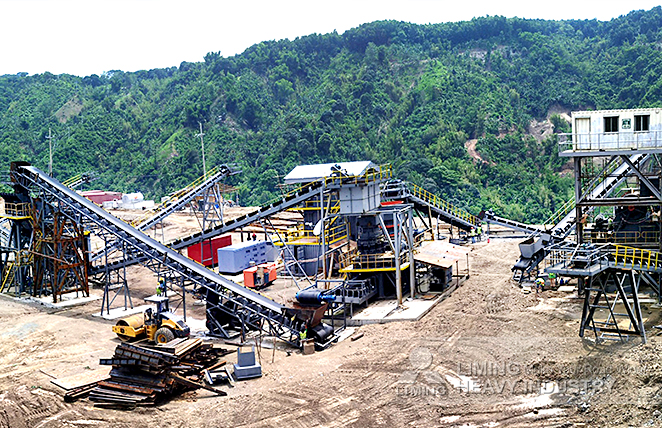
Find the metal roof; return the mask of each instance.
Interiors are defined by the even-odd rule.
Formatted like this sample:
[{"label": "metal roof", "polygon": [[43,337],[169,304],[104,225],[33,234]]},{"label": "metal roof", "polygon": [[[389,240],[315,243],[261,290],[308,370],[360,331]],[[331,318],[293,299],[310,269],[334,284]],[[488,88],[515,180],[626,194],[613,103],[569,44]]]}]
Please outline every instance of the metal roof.
[{"label": "metal roof", "polygon": [[596,110],[574,111],[571,112],[571,116],[583,116],[602,115],[606,114],[629,113],[648,113],[652,112],[659,113],[661,109],[658,107],[653,107],[651,108],[646,108],[624,109],[614,109]]},{"label": "metal roof", "polygon": [[417,252],[414,256],[414,260],[424,263],[444,268],[451,267],[454,263],[467,256],[471,249],[452,244],[442,241],[425,241],[419,248]]},{"label": "metal roof", "polygon": [[358,176],[362,175],[370,168],[375,168],[378,166],[370,161],[358,161],[354,162],[344,162],[308,165],[301,165],[294,168],[284,179],[285,184],[304,183],[315,181],[322,178],[331,176],[334,172],[333,167],[337,165],[342,172],[350,176]]}]

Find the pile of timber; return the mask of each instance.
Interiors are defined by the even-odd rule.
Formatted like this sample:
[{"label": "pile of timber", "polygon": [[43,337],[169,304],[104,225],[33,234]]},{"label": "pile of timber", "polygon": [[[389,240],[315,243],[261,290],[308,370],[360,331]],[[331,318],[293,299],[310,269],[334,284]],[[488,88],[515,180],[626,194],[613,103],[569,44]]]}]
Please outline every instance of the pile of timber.
[{"label": "pile of timber", "polygon": [[[89,385],[86,391],[71,391],[67,394],[80,396],[89,393],[89,398],[98,407],[130,408],[155,404],[184,391],[202,388],[221,395],[228,395],[223,391],[204,384],[204,372],[224,365],[226,361],[220,361],[220,357],[228,352],[209,343],[204,343],[202,339],[185,338],[175,340],[167,344],[150,347],[140,346],[128,343],[122,343],[117,346],[113,358],[100,360],[100,365],[112,365],[108,379]],[[78,398],[65,395],[65,400]]]}]

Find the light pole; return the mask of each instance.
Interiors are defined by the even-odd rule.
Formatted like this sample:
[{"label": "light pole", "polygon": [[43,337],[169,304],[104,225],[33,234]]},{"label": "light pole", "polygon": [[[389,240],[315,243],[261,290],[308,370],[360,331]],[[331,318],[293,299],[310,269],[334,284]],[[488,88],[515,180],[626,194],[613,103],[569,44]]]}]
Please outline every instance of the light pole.
[{"label": "light pole", "polygon": [[53,162],[52,142],[51,128],[49,126],[49,133],[47,137],[46,138],[48,139],[49,143],[49,176],[53,176],[52,170]]},{"label": "light pole", "polygon": [[203,176],[206,176],[206,170],[205,153],[204,142],[203,138],[205,134],[203,133],[202,126],[201,122],[197,122],[199,123],[200,131],[199,133],[195,135],[195,136],[200,138],[201,142],[202,155],[203,169]]}]

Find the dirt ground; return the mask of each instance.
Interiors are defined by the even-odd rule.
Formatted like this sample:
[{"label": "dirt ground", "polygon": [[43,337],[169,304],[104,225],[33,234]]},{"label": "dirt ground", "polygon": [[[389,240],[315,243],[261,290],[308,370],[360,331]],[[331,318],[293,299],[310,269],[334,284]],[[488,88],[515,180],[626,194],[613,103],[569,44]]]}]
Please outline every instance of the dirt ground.
[{"label": "dirt ground", "polygon": [[[118,342],[111,330],[112,323],[91,315],[99,311],[100,301],[66,309],[53,309],[3,296],[0,300],[0,427],[23,428],[77,427],[268,427],[370,427],[374,426],[507,427],[550,426],[625,427],[662,426],[662,341],[649,325],[649,343],[641,346],[641,341],[598,345],[578,337],[581,302],[572,294],[545,290],[541,295],[525,294],[510,279],[510,268],[517,257],[517,239],[493,239],[473,245],[471,255],[471,277],[448,298],[439,304],[419,321],[366,325],[357,330],[365,335],[356,341],[346,340],[312,355],[263,348],[260,356],[264,377],[237,383],[235,388],[224,387],[229,396],[217,397],[205,391],[192,392],[155,407],[123,411],[94,408],[88,400],[64,404],[62,389],[49,382],[54,379],[99,369],[98,359],[110,357]],[[137,266],[128,271],[135,300],[153,292],[154,277]],[[645,307],[644,312],[656,315],[657,308]]]}]

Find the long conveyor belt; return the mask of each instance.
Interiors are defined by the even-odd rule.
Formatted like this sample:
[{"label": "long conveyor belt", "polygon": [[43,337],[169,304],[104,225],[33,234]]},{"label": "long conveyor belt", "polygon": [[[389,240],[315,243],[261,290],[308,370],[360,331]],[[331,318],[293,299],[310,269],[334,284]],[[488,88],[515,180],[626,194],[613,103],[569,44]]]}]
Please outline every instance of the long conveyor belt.
[{"label": "long conveyor belt", "polygon": [[480,219],[473,215],[443,200],[437,196],[412,183],[397,180],[393,180],[385,185],[382,189],[381,194],[383,199],[401,199],[413,204],[416,208],[428,209],[435,213],[444,221],[465,230],[469,230],[480,225]]},{"label": "long conveyor belt", "polygon": [[115,217],[38,169],[24,162],[14,162],[12,166],[12,180],[27,189],[39,190],[45,201],[85,226],[88,230],[113,237],[121,242],[134,253],[141,253],[147,261],[146,266],[158,272],[165,267],[181,279],[172,283],[173,287],[181,286],[185,292],[194,292],[205,297],[207,301],[208,325],[210,312],[219,311],[239,321],[246,327],[261,329],[270,335],[280,337],[291,343],[298,343],[300,332],[306,328],[305,320],[297,316],[296,311],[289,309],[265,296],[231,281],[219,275],[150,237]]},{"label": "long conveyor belt", "polygon": [[[193,200],[194,198],[215,185],[223,179],[236,173],[228,165],[222,165],[213,169],[195,183],[179,192],[174,199],[160,205],[154,210],[150,212],[145,216],[131,223],[139,230],[144,231],[155,225],[171,214],[183,208]],[[94,253],[90,257],[90,261],[94,262],[117,248],[117,243],[110,243],[108,246]]]},{"label": "long conveyor belt", "polygon": [[[545,236],[545,245],[543,245],[533,242],[534,235],[541,235],[543,231],[533,233],[529,240],[520,244],[521,256],[512,269],[515,273],[515,278],[523,279],[525,274],[532,272],[544,258],[544,251],[545,246],[554,245],[563,242],[574,228],[576,223],[576,211],[573,203],[568,211]],[[595,180],[589,184],[588,189],[585,193],[587,198],[591,200],[599,199],[609,196],[619,185],[625,181],[630,171],[630,166],[627,162],[623,162],[616,167],[602,180]],[[629,157],[630,162],[636,166],[644,164],[648,159],[650,155],[638,154]],[[534,254],[527,254],[533,247],[537,248]]]},{"label": "long conveyor belt", "polygon": [[[589,186],[590,190],[588,194],[588,199],[593,200],[603,198],[609,196],[627,177],[630,172],[630,167],[626,162],[622,162],[616,169],[603,180],[596,184]],[[553,236],[563,239],[569,235],[575,225],[576,210],[572,209],[553,227],[551,232]],[[643,164],[647,161],[650,155],[636,154],[629,158],[632,163],[636,166]]]},{"label": "long conveyor belt", "polygon": [[[261,219],[298,205],[303,201],[319,194],[319,189],[323,185],[322,181],[315,181],[303,187],[297,191],[289,194],[283,198],[262,207],[252,212],[228,221],[223,224],[214,227],[176,240],[172,242],[168,243],[168,247],[174,250],[180,250],[195,244],[221,235],[251,224]],[[91,274],[99,274],[109,270],[114,270],[119,269],[143,262],[147,257],[139,253],[132,254],[127,252],[125,259],[112,261],[106,265],[101,265],[93,266],[91,270]]]}]

